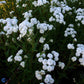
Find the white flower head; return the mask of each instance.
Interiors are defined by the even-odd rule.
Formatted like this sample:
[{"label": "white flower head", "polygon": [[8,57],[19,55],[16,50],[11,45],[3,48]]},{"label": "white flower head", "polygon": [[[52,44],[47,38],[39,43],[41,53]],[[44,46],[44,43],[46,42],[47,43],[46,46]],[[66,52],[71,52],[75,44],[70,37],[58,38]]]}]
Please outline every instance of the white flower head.
[{"label": "white flower head", "polygon": [[48,53],[47,56],[50,60],[51,59],[53,58],[53,55],[50,53]]},{"label": "white flower head", "polygon": [[54,80],[50,74],[47,74],[45,77],[44,82],[47,84],[53,84],[54,82]]},{"label": "white flower head", "polygon": [[12,62],[13,61],[12,57],[14,56],[12,55],[9,57],[8,57],[7,61],[10,62]]},{"label": "white flower head", "polygon": [[41,75],[45,75],[45,71],[43,70],[41,70],[40,73]]},{"label": "white flower head", "polygon": [[77,56],[76,58],[75,56],[70,59],[74,62],[77,60]]},{"label": "white flower head", "polygon": [[20,56],[16,56],[15,55],[14,60],[19,62],[22,61],[22,57]]},{"label": "white flower head", "polygon": [[59,62],[59,65],[58,66],[62,69],[64,69],[65,65],[63,62]]},{"label": "white flower head", "polygon": [[25,65],[25,62],[23,60],[20,64],[20,67],[21,65],[24,69]]},{"label": "white flower head", "polygon": [[45,64],[43,64],[42,68],[44,69],[42,70],[47,70],[47,65]]},{"label": "white flower head", "polygon": [[40,43],[44,43],[45,39],[44,37],[40,37],[39,41]]},{"label": "white flower head", "polygon": [[39,59],[38,57],[38,62],[41,62],[39,63],[43,62],[43,58],[41,56]]},{"label": "white flower head", "polygon": [[48,61],[46,60],[48,59],[45,59],[41,62],[45,65],[46,65]]},{"label": "white flower head", "polygon": [[75,49],[74,44],[69,43],[67,46],[68,49]]},{"label": "white flower head", "polygon": [[54,66],[47,66],[47,71],[50,72],[54,70]]},{"label": "white flower head", "polygon": [[36,56],[37,58],[40,57],[40,53],[37,53]]},{"label": "white flower head", "polygon": [[39,84],[43,84],[45,83],[41,83]]},{"label": "white flower head", "polygon": [[53,65],[54,64],[54,60],[50,59],[48,59],[47,62],[48,65]]},{"label": "white flower head", "polygon": [[44,50],[49,50],[50,49],[48,44],[44,44],[43,50],[46,51]]},{"label": "white flower head", "polygon": [[21,48],[17,53],[16,55],[20,55],[24,52],[23,51]]}]

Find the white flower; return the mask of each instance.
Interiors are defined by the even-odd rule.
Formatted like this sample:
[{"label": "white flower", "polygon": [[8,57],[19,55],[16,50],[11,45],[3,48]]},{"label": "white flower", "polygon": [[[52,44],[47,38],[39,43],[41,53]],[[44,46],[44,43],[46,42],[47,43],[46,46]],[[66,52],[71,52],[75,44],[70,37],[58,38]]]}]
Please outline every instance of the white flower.
[{"label": "white flower", "polygon": [[58,66],[62,69],[64,69],[65,65],[63,62],[59,62],[58,64],[60,64]]},{"label": "white flower", "polygon": [[46,57],[46,54],[44,53],[40,56],[44,58]]},{"label": "white flower", "polygon": [[58,56],[55,56],[54,60],[57,61],[59,60]]},{"label": "white flower", "polygon": [[37,4],[37,1],[35,1],[33,2],[32,3],[36,8]]},{"label": "white flower", "polygon": [[18,62],[22,61],[22,57],[20,56],[15,56],[14,59],[16,61],[20,61]]},{"label": "white flower", "polygon": [[49,19],[49,22],[55,21],[55,19],[52,15]]},{"label": "white flower", "polygon": [[26,55],[24,55],[24,58],[27,59],[29,57]]},{"label": "white flower", "polygon": [[39,80],[42,80],[42,76],[40,74],[36,74],[36,78]]},{"label": "white flower", "polygon": [[51,59],[53,58],[53,55],[50,53],[48,53],[47,57]]},{"label": "white flower", "polygon": [[46,84],[48,84],[50,82],[49,78],[45,78],[44,81]]},{"label": "white flower", "polygon": [[38,23],[36,22],[38,22],[36,18],[31,18],[31,22],[33,25]]},{"label": "white flower", "polygon": [[13,16],[13,19],[11,19],[12,24],[15,25],[16,25],[18,21],[15,16],[14,18]]},{"label": "white flower", "polygon": [[12,62],[13,61],[12,57],[14,56],[12,55],[9,57],[8,57],[7,61],[10,62]]},{"label": "white flower", "polygon": [[39,84],[43,84],[45,83],[41,83]]},{"label": "white flower", "polygon": [[39,70],[35,71],[35,75],[38,80],[42,80],[42,75],[45,75],[45,71],[44,70],[38,71]]},{"label": "white flower", "polygon": [[40,33],[43,34],[44,33],[44,29],[40,29]]},{"label": "white flower", "polygon": [[23,52],[23,50],[21,49],[17,52],[16,56],[21,55]]},{"label": "white flower", "polygon": [[47,0],[43,0],[43,3],[47,3]]},{"label": "white flower", "polygon": [[72,57],[71,59],[74,63],[77,59],[76,57]]},{"label": "white flower", "polygon": [[22,4],[22,7],[26,7],[28,5],[26,4]]},{"label": "white flower", "polygon": [[81,22],[84,26],[84,20],[83,20]]},{"label": "white flower", "polygon": [[50,78],[50,83],[53,84],[54,83],[54,79],[52,78]]},{"label": "white flower", "polygon": [[41,67],[45,70],[47,70],[47,65],[46,64]]},{"label": "white flower", "polygon": [[38,0],[38,6],[39,6],[43,5],[43,1],[42,0]]},{"label": "white flower", "polygon": [[6,5],[6,1],[0,1],[0,4],[4,4],[5,3]]},{"label": "white flower", "polygon": [[80,58],[79,59],[80,64],[84,66],[84,57]]},{"label": "white flower", "polygon": [[54,66],[47,66],[47,71],[51,72],[52,71],[54,70]]},{"label": "white flower", "polygon": [[40,37],[39,41],[40,43],[44,43],[45,39],[44,37]]},{"label": "white flower", "polygon": [[39,63],[43,62],[43,58],[41,57],[42,58],[38,58],[38,62],[41,62]]},{"label": "white flower", "polygon": [[51,59],[48,59],[47,62],[48,65],[53,65],[54,63],[55,62]]},{"label": "white flower", "polygon": [[24,69],[25,65],[25,62],[23,60],[20,64],[20,67],[21,65]]},{"label": "white flower", "polygon": [[29,34],[30,36],[33,32],[33,29],[29,29]]},{"label": "white flower", "polygon": [[49,50],[50,49],[48,44],[44,44],[43,50],[46,51],[44,50]]},{"label": "white flower", "polygon": [[50,42],[53,42],[53,39],[50,39]]},{"label": "white flower", "polygon": [[76,38],[75,37],[77,33],[73,28],[66,28],[64,36],[66,37],[70,35],[72,38]]},{"label": "white flower", "polygon": [[74,38],[74,41],[77,42],[77,40],[78,39]]},{"label": "white flower", "polygon": [[74,44],[69,43],[67,46],[68,49],[75,49]]},{"label": "white flower", "polygon": [[36,70],[38,71],[35,71],[35,75],[38,80],[41,80],[42,78],[42,74],[41,76],[40,71]]},{"label": "white flower", "polygon": [[53,77],[49,74],[48,75],[47,73],[46,78],[50,78],[49,79]]},{"label": "white flower", "polygon": [[44,82],[47,84],[53,84],[54,82],[54,80],[50,74],[47,74],[45,77]]},{"label": "white flower", "polygon": [[43,70],[41,70],[40,73],[41,75],[45,75],[45,71]]},{"label": "white flower", "polygon": [[37,53],[36,56],[37,58],[40,57],[40,53]]},{"label": "white flower", "polygon": [[13,32],[17,32],[18,30],[18,26],[14,26],[13,28]]},{"label": "white flower", "polygon": [[48,61],[46,60],[48,59],[45,59],[41,62],[45,65],[46,65]]},{"label": "white flower", "polygon": [[52,55],[53,53],[54,57],[58,57],[59,55],[59,53],[55,51],[52,51]]},{"label": "white flower", "polygon": [[84,58],[79,58],[79,62],[82,62],[80,63],[84,62]]}]

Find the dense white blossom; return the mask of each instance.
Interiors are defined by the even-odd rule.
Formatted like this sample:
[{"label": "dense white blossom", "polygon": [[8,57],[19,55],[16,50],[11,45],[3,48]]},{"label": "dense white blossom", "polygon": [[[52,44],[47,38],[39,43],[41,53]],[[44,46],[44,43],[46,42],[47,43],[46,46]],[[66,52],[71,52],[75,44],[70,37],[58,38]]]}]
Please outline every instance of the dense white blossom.
[{"label": "dense white blossom", "polygon": [[7,18],[5,19],[7,20],[1,19],[0,18],[0,23],[6,24],[5,25],[3,29],[6,33],[6,35],[9,35],[13,33],[14,32],[15,34],[18,30],[18,26],[17,23],[18,21],[16,17],[11,18],[13,19]]},{"label": "dense white blossom", "polygon": [[76,17],[75,21],[80,21],[84,26],[84,9],[80,8],[79,7],[76,11],[77,16]]},{"label": "dense white blossom", "polygon": [[[66,28],[64,35],[65,37],[70,36],[73,38],[75,38],[77,33],[73,28]],[[69,26],[70,26],[70,25],[69,24]]]}]

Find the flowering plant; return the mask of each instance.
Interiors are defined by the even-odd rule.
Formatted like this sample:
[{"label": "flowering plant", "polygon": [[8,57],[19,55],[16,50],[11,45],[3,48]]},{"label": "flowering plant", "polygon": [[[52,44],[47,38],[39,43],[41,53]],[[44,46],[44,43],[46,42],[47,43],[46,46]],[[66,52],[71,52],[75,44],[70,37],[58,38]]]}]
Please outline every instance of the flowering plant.
[{"label": "flowering plant", "polygon": [[[5,71],[8,79],[5,84],[59,84],[71,82],[69,83],[74,84],[83,84],[84,82],[82,78],[84,73],[83,68],[84,70],[84,38],[83,40],[84,32],[84,1],[82,0],[81,1],[77,0],[71,1],[73,0],[36,0],[38,1],[32,0],[23,0],[25,1],[19,0],[11,0],[5,6],[8,13],[7,17],[3,19],[3,18],[0,19],[0,41],[1,63],[4,63],[8,69]],[[6,7],[13,4],[13,9],[12,6],[8,8]],[[81,72],[78,74],[79,70]],[[3,13],[0,16],[1,18]],[[2,70],[3,73],[3,67],[1,70]],[[5,82],[5,77],[4,80]]]}]

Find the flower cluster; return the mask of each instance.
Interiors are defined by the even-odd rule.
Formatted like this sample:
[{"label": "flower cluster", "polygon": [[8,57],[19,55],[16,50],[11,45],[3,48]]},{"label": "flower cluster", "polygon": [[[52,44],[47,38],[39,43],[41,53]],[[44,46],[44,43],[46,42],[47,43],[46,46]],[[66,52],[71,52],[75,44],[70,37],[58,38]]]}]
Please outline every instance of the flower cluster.
[{"label": "flower cluster", "polygon": [[23,13],[25,20],[19,24],[19,30],[20,34],[18,38],[17,36],[17,39],[20,39],[29,33],[29,35],[31,35],[33,31],[33,27],[36,23],[37,25],[37,19],[35,18],[31,18],[29,22],[29,18],[32,17],[32,13],[31,15],[32,10],[28,10],[30,11]]},{"label": "flower cluster", "polygon": [[76,17],[75,21],[81,21],[81,22],[84,26],[84,9],[80,8],[79,7],[76,11],[77,16]]},{"label": "flower cluster", "polygon": [[[55,69],[56,63],[57,61],[59,61],[58,63],[58,65],[61,69],[64,69],[65,66],[65,64],[62,62],[59,61],[59,53],[55,51],[52,51],[51,53],[49,53],[47,55],[44,52],[41,54],[41,53],[37,53],[36,56],[38,58],[38,62],[42,63],[42,68],[44,71],[50,72],[53,71]],[[47,78],[47,76],[45,77],[44,82],[47,84],[49,83],[53,84],[54,83],[54,79],[51,78],[51,77],[50,78],[51,78],[51,82],[51,83],[49,78]],[[38,79],[37,75],[36,78]],[[39,78],[42,79],[42,77]],[[52,83],[51,82],[52,82]]]},{"label": "flower cluster", "polygon": [[36,1],[32,2],[32,3],[35,7],[44,5],[45,4],[50,3],[46,0],[40,0]]},{"label": "flower cluster", "polygon": [[66,37],[70,35],[72,38],[75,38],[77,33],[74,29],[73,27],[75,26],[72,24],[71,24],[67,27],[69,28],[66,28],[64,35]]},{"label": "flower cluster", "polygon": [[69,43],[67,46],[68,49],[75,49],[74,44]]},{"label": "flower cluster", "polygon": [[44,82],[47,84],[53,84],[54,82],[54,80],[50,74],[47,74],[45,77]]},{"label": "flower cluster", "polygon": [[[65,2],[61,1],[60,3],[58,0],[52,0],[51,3],[50,9],[50,13],[53,13],[53,17],[52,15],[49,19],[50,22],[55,21],[61,24],[64,24],[65,26],[66,22],[64,20],[64,15],[62,14],[66,14],[65,13],[72,10],[72,8],[67,5],[65,0]],[[57,7],[53,5],[55,4],[53,3],[56,3]]]},{"label": "flower cluster", "polygon": [[14,32],[15,34],[18,30],[18,26],[17,23],[18,21],[16,17],[11,18],[13,19],[9,18],[5,19],[7,20],[1,19],[0,18],[0,23],[3,23],[5,25],[3,29],[4,29],[4,33],[5,32],[7,36],[13,33]]},{"label": "flower cluster", "polygon": [[47,23],[42,23],[38,22],[37,27],[38,30],[39,28],[39,32],[42,34],[44,34],[45,31],[52,30],[53,29],[53,25],[45,24]]},{"label": "flower cluster", "polygon": [[[76,57],[80,57],[79,60],[80,64],[84,66],[84,45],[82,44],[78,44],[77,46],[76,53]],[[81,56],[82,56],[82,57],[81,58]]]},{"label": "flower cluster", "polygon": [[45,75],[45,71],[44,70],[38,71],[39,70],[35,71],[35,75],[38,80],[42,80],[42,75]]},{"label": "flower cluster", "polygon": [[[65,24],[64,17],[62,13],[61,12],[61,7],[51,7],[50,9],[50,13],[53,13],[53,17],[52,15],[49,19],[50,22],[55,21],[60,23],[61,25],[61,23]],[[54,17],[55,17],[55,18],[54,19]]]},{"label": "flower cluster", "polygon": [[23,54],[23,50],[21,48],[16,54],[13,58],[13,55],[9,56],[7,60],[9,62],[15,61],[13,62],[17,63],[15,62],[20,62],[20,67],[21,65],[24,69],[25,65],[25,62],[21,60],[23,60],[21,54]]}]

